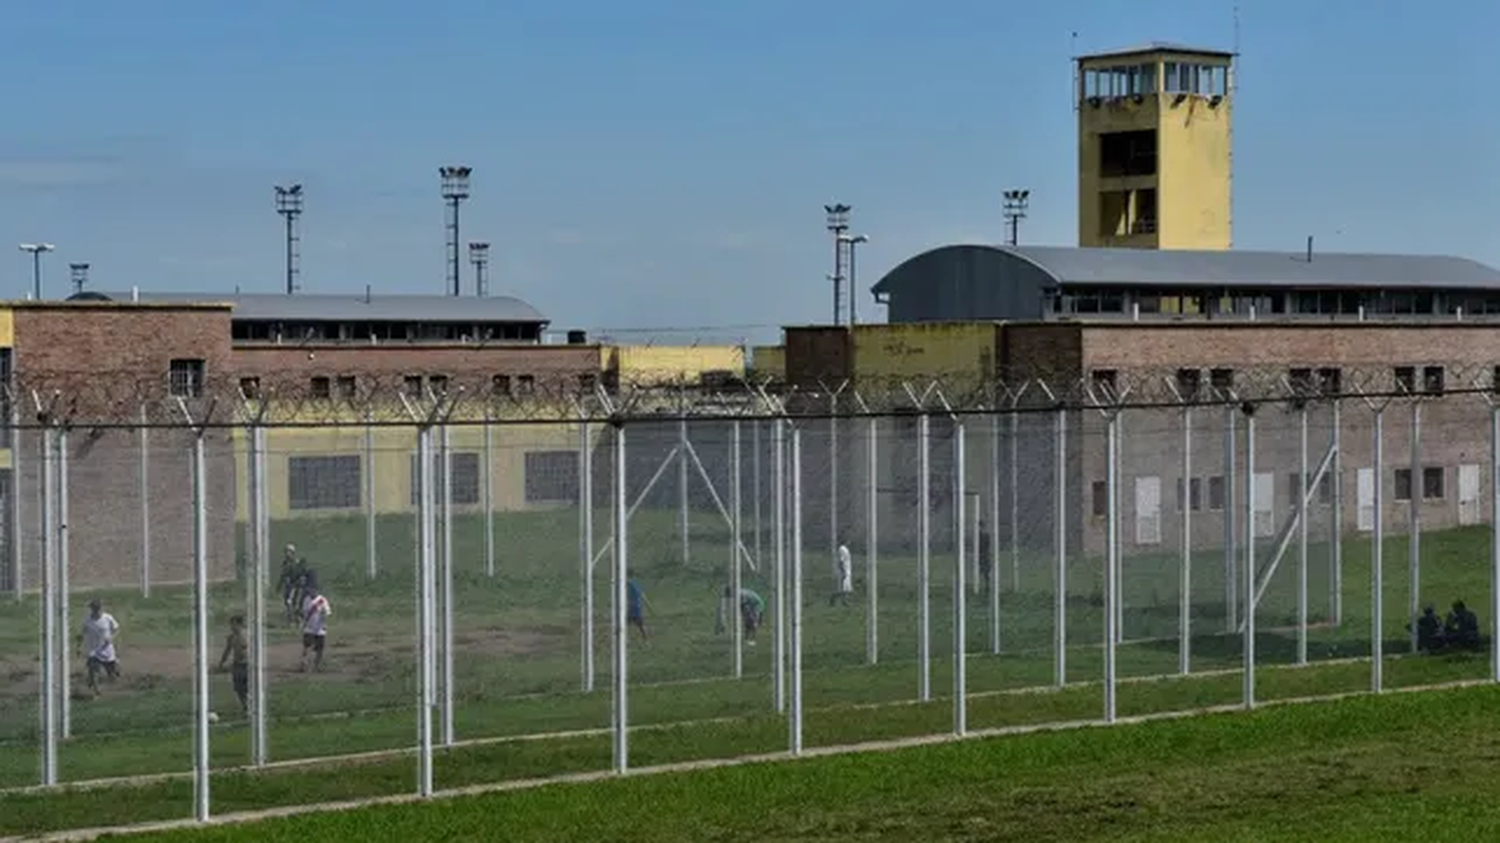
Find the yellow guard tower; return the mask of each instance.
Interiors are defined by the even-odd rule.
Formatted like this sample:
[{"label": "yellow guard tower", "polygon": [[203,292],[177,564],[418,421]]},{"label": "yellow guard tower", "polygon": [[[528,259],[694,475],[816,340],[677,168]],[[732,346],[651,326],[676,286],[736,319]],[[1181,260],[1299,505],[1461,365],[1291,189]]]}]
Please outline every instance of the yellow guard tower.
[{"label": "yellow guard tower", "polygon": [[1155,42],[1140,48],[1077,57],[1079,154],[1079,245],[1083,247],[1116,247],[1211,250],[1231,247],[1232,53]]}]

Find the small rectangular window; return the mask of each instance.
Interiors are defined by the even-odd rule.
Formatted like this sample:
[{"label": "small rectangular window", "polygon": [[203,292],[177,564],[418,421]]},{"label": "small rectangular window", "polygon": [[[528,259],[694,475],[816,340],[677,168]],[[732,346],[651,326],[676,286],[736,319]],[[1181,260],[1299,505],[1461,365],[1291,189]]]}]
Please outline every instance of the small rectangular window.
[{"label": "small rectangular window", "polygon": [[520,375],[517,379],[517,386],[519,394],[528,395],[534,393],[535,389],[535,379],[533,375],[525,374],[527,375]]},{"label": "small rectangular window", "polygon": [[252,400],[258,398],[260,393],[260,379],[257,377],[242,377],[240,380],[240,392],[243,398]]},{"label": "small rectangular window", "polygon": [[310,397],[317,399],[327,399],[331,397],[331,381],[329,377],[325,376],[313,376],[310,380]]},{"label": "small rectangular window", "polygon": [[357,455],[339,455],[335,456],[288,456],[288,507],[293,510],[328,509],[351,509],[359,507],[361,502],[361,457]]},{"label": "small rectangular window", "polygon": [[512,394],[512,384],[510,375],[501,374],[493,375],[492,382],[492,392],[497,395],[508,396]]},{"label": "small rectangular window", "polygon": [[1233,397],[1233,393],[1235,381],[1235,371],[1230,368],[1215,368],[1210,370],[1210,385],[1217,397],[1224,399]]},{"label": "small rectangular window", "polygon": [[1393,368],[1395,388],[1397,392],[1410,394],[1416,392],[1416,368],[1409,366]]},{"label": "small rectangular window", "polygon": [[403,377],[403,392],[407,397],[419,399],[423,397],[423,378],[419,375],[408,375]]},{"label": "small rectangular window", "polygon": [[1336,397],[1341,394],[1341,369],[1329,367],[1318,369],[1318,375],[1319,389],[1324,397]]},{"label": "small rectangular window", "polygon": [[1331,506],[1333,499],[1333,484],[1334,476],[1331,469],[1324,473],[1318,484],[1318,492],[1317,499],[1319,504],[1325,506]]},{"label": "small rectangular window", "polygon": [[1394,483],[1393,498],[1398,501],[1410,501],[1412,497],[1412,476],[1410,468],[1399,468],[1394,470]]},{"label": "small rectangular window", "polygon": [[592,373],[587,373],[578,376],[579,386],[581,391],[587,393],[593,392],[597,383],[597,376]]},{"label": "small rectangular window", "polygon": [[1198,400],[1201,390],[1201,371],[1197,369],[1189,369],[1185,368],[1176,370],[1176,387],[1179,398],[1184,401],[1190,402]]},{"label": "small rectangular window", "polygon": [[174,359],[169,362],[169,388],[172,396],[193,398],[202,397],[205,383],[205,361],[201,359]]},{"label": "small rectangular window", "polygon": [[1294,508],[1300,505],[1302,497],[1306,491],[1304,487],[1304,477],[1301,473],[1295,472],[1288,475],[1288,496],[1291,503]]},{"label": "small rectangular window", "polygon": [[1226,494],[1224,476],[1211,476],[1208,480],[1208,510],[1213,511],[1221,511],[1225,510]]},{"label": "small rectangular window", "polygon": [[1191,511],[1200,511],[1202,507],[1202,486],[1201,479],[1194,477],[1189,480],[1186,491],[1188,496],[1184,501],[1184,485],[1183,480],[1179,478],[1176,485],[1177,503],[1177,511],[1182,513],[1185,502]]},{"label": "small rectangular window", "polygon": [[579,473],[578,452],[574,450],[528,451],[524,457],[524,496],[527,503],[543,504],[568,503],[575,501],[579,493]]},{"label": "small rectangular window", "polygon": [[347,400],[352,400],[357,398],[358,390],[358,384],[357,377],[353,375],[340,375],[337,380],[337,393],[339,398]]},{"label": "small rectangular window", "polygon": [[1445,496],[1445,469],[1440,466],[1430,466],[1422,468],[1423,494],[1423,500],[1442,500]]},{"label": "small rectangular window", "polygon": [[1091,512],[1094,517],[1105,517],[1108,509],[1108,493],[1106,481],[1093,481],[1091,488]]},{"label": "small rectangular window", "polygon": [[1114,401],[1117,397],[1118,380],[1116,371],[1112,369],[1096,369],[1091,372],[1091,379],[1094,389],[1095,398],[1102,401]]},{"label": "small rectangular window", "polygon": [[449,384],[449,379],[448,375],[438,374],[429,376],[428,382],[432,392],[438,396],[442,396],[448,394]]},{"label": "small rectangular window", "polygon": [[1293,396],[1303,398],[1311,396],[1314,390],[1314,380],[1312,368],[1294,368],[1289,371],[1288,383]]},{"label": "small rectangular window", "polygon": [[1423,370],[1423,391],[1430,395],[1442,395],[1445,390],[1445,372],[1443,366],[1425,366]]}]

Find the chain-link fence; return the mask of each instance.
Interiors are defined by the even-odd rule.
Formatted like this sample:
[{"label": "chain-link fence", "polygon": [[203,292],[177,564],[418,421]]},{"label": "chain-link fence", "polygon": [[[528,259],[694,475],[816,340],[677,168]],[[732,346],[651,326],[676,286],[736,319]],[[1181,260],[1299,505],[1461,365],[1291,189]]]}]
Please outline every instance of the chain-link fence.
[{"label": "chain-link fence", "polygon": [[298,417],[249,400],[229,422],[182,402],[180,418],[75,419],[17,428],[1,494],[11,600],[0,607],[0,796],[65,784],[192,780],[194,803],[141,801],[131,819],[462,786],[522,778],[1116,717],[1494,677],[1496,413],[1485,390],[1337,390],[1267,392],[1178,376],[1169,391],[1143,396],[1118,383],[997,385],[957,400],[936,384],[902,384],[899,401],[848,388],[775,393],[749,386],[715,395],[583,395],[542,415],[430,395],[395,412],[345,411],[338,419]]}]

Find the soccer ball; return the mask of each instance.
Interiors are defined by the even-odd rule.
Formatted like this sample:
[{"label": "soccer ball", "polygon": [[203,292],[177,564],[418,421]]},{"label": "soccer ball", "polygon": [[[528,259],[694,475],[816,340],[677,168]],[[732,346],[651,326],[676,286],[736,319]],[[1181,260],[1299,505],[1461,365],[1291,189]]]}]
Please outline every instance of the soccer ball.
[{"label": "soccer ball", "polygon": [[210,712],[208,715],[208,719],[210,723],[216,723],[220,720],[219,715],[215,712]]}]

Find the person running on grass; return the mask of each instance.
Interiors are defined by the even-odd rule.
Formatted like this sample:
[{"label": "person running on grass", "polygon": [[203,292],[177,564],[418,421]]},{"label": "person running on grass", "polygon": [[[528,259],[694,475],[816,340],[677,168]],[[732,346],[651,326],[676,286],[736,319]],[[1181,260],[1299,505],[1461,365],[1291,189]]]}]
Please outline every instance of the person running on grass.
[{"label": "person running on grass", "polygon": [[629,625],[634,626],[639,630],[643,640],[649,640],[644,620],[644,609],[650,605],[638,583],[633,577],[627,580],[627,621]]},{"label": "person running on grass", "polygon": [[223,670],[226,661],[232,657],[231,670],[232,685],[244,713],[248,716],[248,641],[245,630],[245,621],[242,615],[236,615],[230,618],[230,629],[225,648],[218,663],[218,669]]},{"label": "person running on grass", "polygon": [[82,654],[86,656],[87,684],[97,698],[100,694],[97,677],[102,673],[112,682],[118,678],[119,668],[115,644],[115,639],[120,627],[113,616],[103,611],[100,600],[96,599],[89,603],[90,615],[84,621],[79,641]]},{"label": "person running on grass", "polygon": [[307,587],[304,599],[302,617],[303,648],[300,669],[303,673],[307,671],[309,654],[313,654],[313,670],[321,673],[326,642],[326,619],[331,613],[331,607],[327,599],[314,588]]}]

